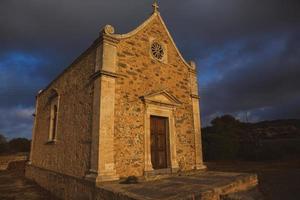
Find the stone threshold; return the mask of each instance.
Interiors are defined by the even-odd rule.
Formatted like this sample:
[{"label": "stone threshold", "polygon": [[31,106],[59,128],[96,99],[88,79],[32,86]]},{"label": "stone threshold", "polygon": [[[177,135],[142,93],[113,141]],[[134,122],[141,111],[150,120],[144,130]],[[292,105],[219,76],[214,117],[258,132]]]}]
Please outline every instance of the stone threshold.
[{"label": "stone threshold", "polygon": [[146,174],[142,177],[138,177],[138,178],[140,182],[144,182],[158,180],[167,178],[171,177],[182,176],[190,176],[195,174],[204,173],[206,170],[206,168],[201,170],[194,170],[186,171],[172,170],[171,168],[167,168],[165,169],[153,170],[153,171],[145,173]]}]

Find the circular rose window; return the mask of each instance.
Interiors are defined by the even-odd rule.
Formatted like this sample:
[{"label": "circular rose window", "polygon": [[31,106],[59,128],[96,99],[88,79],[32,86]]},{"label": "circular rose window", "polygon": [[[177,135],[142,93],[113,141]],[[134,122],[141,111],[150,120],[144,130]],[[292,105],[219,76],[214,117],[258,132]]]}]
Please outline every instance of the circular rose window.
[{"label": "circular rose window", "polygon": [[153,57],[159,60],[162,60],[164,56],[164,50],[162,46],[162,45],[157,42],[153,42],[155,43],[152,43],[151,48],[151,50]]}]

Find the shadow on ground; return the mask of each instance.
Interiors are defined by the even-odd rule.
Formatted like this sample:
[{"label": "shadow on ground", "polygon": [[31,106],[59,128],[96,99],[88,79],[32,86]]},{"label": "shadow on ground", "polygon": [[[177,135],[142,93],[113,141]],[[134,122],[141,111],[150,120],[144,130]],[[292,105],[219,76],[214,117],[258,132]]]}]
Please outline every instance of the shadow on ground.
[{"label": "shadow on ground", "polygon": [[285,161],[280,161],[258,162],[240,162],[236,161],[216,162],[212,162],[206,163],[209,169],[218,171],[235,172],[240,172],[255,173],[258,175],[259,183],[259,188],[261,192],[264,196],[266,200],[300,200],[300,160],[287,160]]},{"label": "shadow on ground", "polygon": [[[300,160],[291,160],[289,161],[256,162],[240,162],[236,161],[216,162],[212,162],[206,163],[209,169],[209,170],[229,172],[244,172],[257,173],[259,181],[259,189],[263,194],[266,200],[300,200]],[[24,162],[14,162],[9,165],[8,170],[4,171],[0,171],[0,200],[57,200],[46,191],[33,182],[24,178]]]}]

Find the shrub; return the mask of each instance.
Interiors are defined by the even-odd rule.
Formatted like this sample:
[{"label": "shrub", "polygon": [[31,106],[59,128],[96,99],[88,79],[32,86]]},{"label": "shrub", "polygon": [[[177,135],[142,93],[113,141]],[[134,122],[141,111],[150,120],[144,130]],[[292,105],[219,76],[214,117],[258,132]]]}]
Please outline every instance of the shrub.
[{"label": "shrub", "polygon": [[2,135],[0,133],[0,154],[7,153],[8,149],[8,144],[6,138]]},{"label": "shrub", "polygon": [[16,138],[11,140],[10,140],[8,144],[10,151],[14,153],[21,152],[29,152],[30,150],[30,142],[31,144],[30,140],[29,140],[25,138]]}]

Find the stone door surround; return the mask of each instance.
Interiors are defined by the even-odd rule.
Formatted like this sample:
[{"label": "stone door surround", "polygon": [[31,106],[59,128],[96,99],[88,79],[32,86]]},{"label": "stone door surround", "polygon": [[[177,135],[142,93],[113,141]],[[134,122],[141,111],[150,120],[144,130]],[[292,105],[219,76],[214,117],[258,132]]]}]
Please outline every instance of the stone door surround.
[{"label": "stone door surround", "polygon": [[145,105],[145,120],[144,122],[145,126],[144,132],[145,130],[144,139],[144,167],[145,165],[144,171],[145,175],[150,174],[154,171],[151,160],[151,139],[150,120],[151,116],[164,117],[168,119],[167,143],[168,151],[168,168],[170,168],[172,172],[178,171],[179,167],[177,162],[176,147],[176,134],[174,112],[177,107],[181,105],[181,102],[175,97],[171,95],[165,90],[147,95],[141,97]]}]

